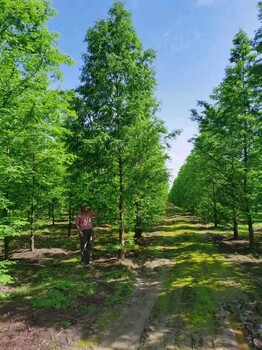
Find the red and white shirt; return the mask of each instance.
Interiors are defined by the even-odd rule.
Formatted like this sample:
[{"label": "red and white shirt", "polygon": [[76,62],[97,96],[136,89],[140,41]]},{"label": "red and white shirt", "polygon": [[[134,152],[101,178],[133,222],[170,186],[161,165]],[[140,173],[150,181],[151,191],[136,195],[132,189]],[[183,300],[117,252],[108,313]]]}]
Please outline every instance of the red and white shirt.
[{"label": "red and white shirt", "polygon": [[77,228],[81,230],[81,231],[86,230],[92,229],[93,225],[92,222],[92,218],[96,217],[96,213],[91,211],[89,211],[87,212],[78,214],[76,217],[76,224]]}]

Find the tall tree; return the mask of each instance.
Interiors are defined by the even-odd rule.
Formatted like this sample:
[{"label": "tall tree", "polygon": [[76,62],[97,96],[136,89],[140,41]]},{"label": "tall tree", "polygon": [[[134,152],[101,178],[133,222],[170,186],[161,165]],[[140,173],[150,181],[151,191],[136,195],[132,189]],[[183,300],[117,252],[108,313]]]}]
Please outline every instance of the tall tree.
[{"label": "tall tree", "polygon": [[225,77],[219,87],[215,89],[211,99],[214,105],[203,102],[198,103],[203,109],[200,115],[193,109],[193,119],[198,122],[200,135],[195,139],[195,149],[202,160],[206,160],[207,171],[210,175],[209,182],[213,184],[213,202],[214,214],[219,207],[225,219],[229,216],[226,210],[221,210],[221,206],[230,209],[235,239],[238,235],[237,224],[239,216],[245,217],[248,225],[250,246],[254,248],[253,216],[258,208],[258,198],[261,198],[261,187],[259,179],[261,178],[261,155],[262,151],[261,136],[261,114],[259,93],[261,88],[254,78],[258,71],[254,67],[257,63],[257,54],[252,50],[251,41],[241,29],[236,35],[233,41],[234,46],[231,51],[230,64],[227,68]]},{"label": "tall tree", "polygon": [[134,131],[131,157],[132,161],[127,164],[126,171],[128,174],[128,178],[126,182],[127,204],[129,208],[129,221],[135,233],[135,239],[138,243],[143,232],[149,229],[163,217],[166,208],[168,185],[168,172],[165,166],[167,156],[165,139],[167,131],[163,123],[156,119],[154,123],[144,122],[142,128],[140,124]]},{"label": "tall tree", "polygon": [[[35,188],[36,179],[34,175],[36,162],[33,138],[40,143],[40,139],[45,139],[41,156],[43,158],[51,144],[55,144],[55,120],[60,117],[54,117],[54,113],[59,116],[63,115],[67,106],[66,97],[58,92],[50,89],[50,85],[60,79],[61,73],[59,68],[62,63],[71,64],[72,60],[58,49],[57,44],[58,33],[50,33],[45,23],[56,13],[47,0],[0,0],[0,82],[0,118],[1,122],[0,137],[0,175],[1,181],[0,188],[1,222],[7,221],[12,225],[13,211],[17,215],[22,215],[24,208],[20,205],[25,202],[18,199],[24,198],[21,193],[17,193],[17,189],[29,184],[27,180],[31,176],[29,189]],[[19,214],[17,209],[21,209]]]},{"label": "tall tree", "polygon": [[[123,248],[124,244],[127,204],[129,200],[128,182],[129,174],[127,169],[131,169],[130,164],[134,164],[134,160],[139,154],[134,154],[133,147],[136,137],[140,138],[139,128],[143,128],[146,123],[153,122],[157,108],[157,104],[154,94],[156,82],[152,65],[155,55],[152,50],[143,50],[142,45],[133,27],[130,13],[124,9],[124,5],[117,0],[109,11],[108,19],[98,21],[93,27],[88,30],[85,40],[88,46],[87,53],[83,55],[84,63],[82,70],[81,80],[82,84],[77,90],[82,101],[80,109],[80,122],[84,128],[84,137],[79,145],[86,157],[86,165],[91,166],[93,176],[97,179],[92,183],[100,186],[107,180],[113,212],[118,211],[119,245]],[[119,258],[124,250],[120,249]],[[114,205],[116,197],[118,205]]]},{"label": "tall tree", "polygon": [[214,98],[218,103],[223,112],[223,116],[224,126],[227,127],[234,139],[234,149],[230,144],[231,149],[235,156],[239,162],[239,169],[241,173],[243,210],[247,220],[249,232],[250,246],[254,247],[254,239],[252,209],[253,195],[256,190],[254,184],[253,172],[259,165],[258,155],[261,151],[261,144],[259,134],[258,134],[261,129],[261,124],[257,108],[256,100],[254,97],[254,90],[250,78],[250,70],[255,61],[256,55],[252,53],[251,41],[241,29],[236,35],[233,41],[234,45],[233,49],[231,50],[230,65],[226,70],[226,76],[221,85],[214,94]]},{"label": "tall tree", "polygon": [[260,19],[261,24],[260,28],[256,31],[255,36],[253,42],[253,46],[256,51],[258,55],[257,56],[256,61],[253,67],[253,71],[254,75],[253,74],[254,79],[253,83],[257,86],[258,90],[260,93],[260,104],[261,102],[261,96],[262,76],[262,1],[259,1],[258,6],[259,11],[258,16],[259,21]]}]

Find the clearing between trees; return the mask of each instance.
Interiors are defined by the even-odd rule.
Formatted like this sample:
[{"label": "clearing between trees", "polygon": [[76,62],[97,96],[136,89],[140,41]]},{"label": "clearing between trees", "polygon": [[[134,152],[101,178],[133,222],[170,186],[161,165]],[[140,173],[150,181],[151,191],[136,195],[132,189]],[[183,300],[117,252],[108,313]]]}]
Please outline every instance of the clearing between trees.
[{"label": "clearing between trees", "polygon": [[[115,349],[159,350],[163,349],[244,350],[261,349],[261,309],[261,255],[259,251],[250,254],[247,237],[243,235],[240,240],[234,242],[226,229],[215,229],[198,221],[198,219],[170,208],[164,221],[152,232],[144,234],[139,246],[127,244],[126,261],[117,262],[114,244],[118,239],[107,227],[97,228],[96,238],[95,263],[87,268],[80,267],[77,235],[67,239],[62,223],[57,229],[42,230],[36,237],[37,250],[29,252],[20,240],[27,238],[22,236],[12,243],[15,250],[16,243],[20,248],[13,251],[12,259],[18,262],[10,269],[16,284],[2,287],[1,293],[7,293],[1,307],[1,345],[5,350],[64,349],[94,349],[98,350]],[[261,241],[261,232],[257,227],[256,238]]]}]

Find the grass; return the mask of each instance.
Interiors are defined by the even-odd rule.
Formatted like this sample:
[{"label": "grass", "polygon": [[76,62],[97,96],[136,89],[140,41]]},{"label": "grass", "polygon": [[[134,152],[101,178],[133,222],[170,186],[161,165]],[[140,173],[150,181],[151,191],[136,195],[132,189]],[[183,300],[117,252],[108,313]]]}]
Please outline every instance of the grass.
[{"label": "grass", "polygon": [[[30,317],[35,314],[40,315],[49,314],[48,327],[68,328],[77,323],[86,328],[85,324],[91,322],[92,326],[82,340],[82,346],[87,338],[92,337],[93,329],[98,329],[100,334],[106,329],[113,320],[118,317],[121,311],[121,306],[128,302],[133,293],[134,287],[134,272],[127,267],[118,263],[116,258],[117,254],[117,235],[108,230],[97,234],[94,254],[97,259],[101,257],[102,261],[85,268],[80,265],[79,239],[77,233],[73,232],[72,238],[67,237],[66,226],[59,225],[54,227],[49,225],[36,232],[35,241],[36,249],[35,253],[45,250],[41,257],[37,256],[28,261],[21,252],[21,257],[14,266],[10,266],[9,271],[15,282],[13,291],[4,297],[4,307],[15,308],[27,308],[27,315],[23,317]],[[24,234],[11,241],[11,249],[15,250],[28,247],[28,235]],[[54,248],[63,249],[62,253],[51,253]],[[41,325],[41,316],[39,316],[39,325]]]},{"label": "grass", "polygon": [[[27,306],[29,316],[38,313],[49,314],[48,326],[54,326],[60,328],[69,328],[81,323],[83,329],[83,338],[79,343],[79,348],[98,343],[101,335],[120,314],[133,294],[135,269],[117,263],[118,236],[107,227],[97,231],[94,251],[95,259],[101,259],[93,266],[84,269],[80,264],[79,239],[75,230],[71,238],[67,237],[66,223],[59,223],[54,227],[50,225],[43,226],[36,232],[35,243],[37,249],[47,249],[43,256],[30,261],[22,259],[9,269],[15,282],[15,289],[4,299],[4,305],[17,308]],[[261,300],[260,265],[247,261],[248,274],[239,264],[233,264],[226,255],[221,253],[216,245],[211,241],[210,234],[231,236],[231,232],[222,228],[213,229],[210,225],[203,225],[195,218],[169,209],[166,220],[153,231],[144,235],[141,246],[135,246],[132,237],[132,233],[127,234],[127,256],[140,264],[150,260],[169,259],[173,263],[164,280],[162,292],[153,309],[151,316],[152,323],[156,322],[169,327],[180,327],[195,334],[214,333],[218,331],[219,308],[223,304],[234,313],[239,306],[254,300]],[[12,239],[11,249],[29,248],[28,234]],[[240,225],[240,234],[244,237],[248,236],[247,227]],[[64,253],[51,253],[54,248],[64,249]],[[256,230],[261,229],[262,223],[255,223]],[[42,321],[39,317],[39,327]]]},{"label": "grass", "polygon": [[[156,304],[151,315],[153,324],[155,319],[159,324],[159,319],[164,324],[175,326],[180,323],[191,332],[196,333],[215,333],[218,327],[217,322],[220,305],[224,304],[234,312],[236,311],[239,305],[248,302],[248,297],[247,292],[250,292],[249,278],[239,266],[233,265],[225,256],[221,254],[216,246],[211,243],[207,234],[210,230],[210,225],[205,227],[201,226],[197,227],[196,223],[191,222],[192,218],[182,217],[177,216],[176,220],[172,220],[156,228],[157,231],[153,233],[154,239],[146,249],[158,258],[168,258],[173,260],[174,265],[165,278],[163,291]],[[225,234],[224,230],[215,230],[216,234]]]}]

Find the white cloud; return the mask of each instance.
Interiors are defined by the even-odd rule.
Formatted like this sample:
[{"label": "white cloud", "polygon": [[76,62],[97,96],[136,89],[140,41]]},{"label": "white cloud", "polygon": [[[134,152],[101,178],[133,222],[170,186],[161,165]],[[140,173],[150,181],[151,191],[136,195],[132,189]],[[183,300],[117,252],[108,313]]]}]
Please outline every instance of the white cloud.
[{"label": "white cloud", "polygon": [[179,34],[178,29],[174,28],[170,28],[162,33],[157,32],[153,31],[148,35],[150,44],[149,46],[154,48],[157,52],[159,54],[171,55],[172,56],[176,54],[182,53],[189,50],[193,42],[201,39],[202,35],[199,31],[191,30],[186,31],[182,34]]},{"label": "white cloud", "polygon": [[162,47],[171,53],[172,55],[178,53],[182,52],[188,49],[189,47],[190,42],[186,36],[182,35],[175,34],[175,31],[172,30],[172,31],[169,30],[164,33],[162,43]]}]

